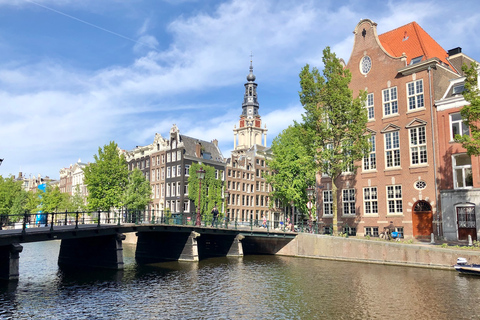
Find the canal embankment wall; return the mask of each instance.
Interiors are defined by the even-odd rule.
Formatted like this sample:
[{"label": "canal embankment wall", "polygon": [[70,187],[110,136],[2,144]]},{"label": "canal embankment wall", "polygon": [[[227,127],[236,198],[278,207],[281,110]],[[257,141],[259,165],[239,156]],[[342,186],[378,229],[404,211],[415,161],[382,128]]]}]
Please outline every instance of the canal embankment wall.
[{"label": "canal embankment wall", "polygon": [[455,264],[458,257],[465,257],[469,263],[480,264],[480,251],[464,249],[443,248],[439,245],[418,243],[405,243],[372,239],[364,239],[337,237],[325,235],[307,234],[298,234],[298,236],[279,251],[278,255],[335,260],[381,264],[398,265],[455,270],[451,267]]}]

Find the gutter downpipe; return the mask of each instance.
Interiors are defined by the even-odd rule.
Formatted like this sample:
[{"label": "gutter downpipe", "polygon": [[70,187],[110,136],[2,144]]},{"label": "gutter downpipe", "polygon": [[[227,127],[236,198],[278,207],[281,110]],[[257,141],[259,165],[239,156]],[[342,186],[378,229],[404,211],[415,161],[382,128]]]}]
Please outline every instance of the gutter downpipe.
[{"label": "gutter downpipe", "polygon": [[431,70],[431,69],[430,65],[427,70],[428,70],[429,88],[430,101],[431,121],[432,133],[433,159],[434,167],[435,193],[435,197],[436,205],[435,203],[437,218],[437,236],[440,237],[440,213],[438,210],[439,197],[438,192],[437,176],[436,153],[436,147],[435,149],[436,144],[435,140],[434,123],[433,106],[432,93]]}]

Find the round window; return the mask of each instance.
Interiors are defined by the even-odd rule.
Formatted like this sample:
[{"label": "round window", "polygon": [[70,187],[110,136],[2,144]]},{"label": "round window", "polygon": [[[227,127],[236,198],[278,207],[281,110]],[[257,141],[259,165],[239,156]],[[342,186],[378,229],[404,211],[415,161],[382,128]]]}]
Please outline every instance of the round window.
[{"label": "round window", "polygon": [[420,181],[415,182],[414,187],[418,190],[422,190],[426,188],[426,182],[422,180],[418,180]]}]

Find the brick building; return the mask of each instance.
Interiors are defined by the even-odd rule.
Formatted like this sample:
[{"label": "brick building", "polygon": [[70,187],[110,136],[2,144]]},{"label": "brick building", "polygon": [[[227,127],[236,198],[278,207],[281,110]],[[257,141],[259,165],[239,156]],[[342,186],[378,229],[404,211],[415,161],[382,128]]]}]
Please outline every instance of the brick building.
[{"label": "brick building", "polygon": [[371,153],[359,163],[356,172],[343,174],[339,179],[337,199],[332,199],[330,180],[322,176],[318,176],[318,195],[319,221],[328,232],[333,220],[332,201],[336,200],[338,204],[338,229],[353,234],[377,236],[392,221],[396,229],[406,237],[429,238],[431,233],[442,235],[442,216],[440,210],[437,184],[438,174],[435,169],[442,160],[438,153],[437,142],[435,101],[441,99],[451,80],[462,77],[450,60],[447,52],[417,24],[413,22],[377,36],[376,23],[366,19],[359,22],[354,31],[354,44],[350,58],[346,66],[352,73],[351,88],[356,96],[361,89],[368,92],[366,107],[368,114],[367,130],[371,135]]},{"label": "brick building", "polygon": [[269,171],[267,163],[272,157],[271,149],[267,145],[267,130],[266,125],[262,125],[262,121],[259,111],[256,77],[253,73],[253,67],[251,61],[250,69],[245,87],[242,109],[238,125],[234,127],[234,149],[231,153],[231,157],[227,161],[227,189],[229,193],[228,204],[228,215],[230,220],[242,223],[253,221],[260,224],[263,219],[269,220],[270,226],[277,226],[279,221],[284,221],[282,208],[270,202],[269,195],[271,190],[264,177]]}]

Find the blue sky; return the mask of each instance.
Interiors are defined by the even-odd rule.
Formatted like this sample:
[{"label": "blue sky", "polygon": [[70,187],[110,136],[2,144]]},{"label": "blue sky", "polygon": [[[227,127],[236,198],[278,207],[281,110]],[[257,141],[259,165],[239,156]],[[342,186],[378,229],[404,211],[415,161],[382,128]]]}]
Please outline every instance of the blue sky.
[{"label": "blue sky", "polygon": [[480,42],[476,32],[480,29],[480,3],[476,0],[462,1],[455,4],[451,1],[393,1],[235,0],[229,1],[193,0],[0,0],[0,157],[5,159],[0,168],[0,175],[40,175],[58,179],[60,168],[67,167],[80,159],[84,162],[92,161],[99,148],[114,140],[122,149],[131,150],[136,146],[151,144],[156,132],[166,136],[174,123],[183,134],[206,140],[218,139],[223,155],[227,158],[233,148],[233,128],[239,119],[244,87],[252,53],[262,119],[268,129],[268,143],[294,120],[301,118],[302,109],[298,98],[300,69],[307,63],[321,68],[322,50],[327,46],[348,62],[353,43],[352,31],[361,19],[368,18],[377,23],[380,34],[413,21],[417,22],[446,50],[460,46],[464,53],[476,60],[480,60]]}]

